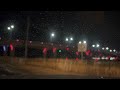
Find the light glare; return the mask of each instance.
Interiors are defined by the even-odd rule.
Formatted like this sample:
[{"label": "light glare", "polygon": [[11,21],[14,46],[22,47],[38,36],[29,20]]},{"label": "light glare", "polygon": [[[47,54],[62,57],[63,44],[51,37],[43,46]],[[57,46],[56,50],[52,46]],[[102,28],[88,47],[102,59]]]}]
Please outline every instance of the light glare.
[{"label": "light glare", "polygon": [[11,28],[14,28],[14,25],[11,25]]},{"label": "light glare", "polygon": [[12,28],[8,27],[8,31],[9,30]]},{"label": "light glare", "polygon": [[83,41],[84,44],[86,44],[86,41]]}]

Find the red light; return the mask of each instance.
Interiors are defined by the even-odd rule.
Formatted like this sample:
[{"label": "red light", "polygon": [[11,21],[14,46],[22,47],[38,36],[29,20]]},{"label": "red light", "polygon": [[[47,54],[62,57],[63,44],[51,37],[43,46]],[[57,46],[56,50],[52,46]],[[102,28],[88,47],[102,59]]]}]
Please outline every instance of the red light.
[{"label": "red light", "polygon": [[47,48],[44,48],[43,51],[44,54],[47,54]]},{"label": "red light", "polygon": [[70,48],[66,48],[67,52],[69,49]]},{"label": "red light", "polygon": [[78,61],[78,58],[76,58],[76,61]]},{"label": "red light", "polygon": [[53,53],[57,52],[56,51],[56,48],[53,48]]},{"label": "red light", "polygon": [[89,50],[85,52],[88,57],[90,53],[90,50]]},{"label": "red light", "polygon": [[66,59],[67,60],[68,60],[67,56]]},{"label": "red light", "polygon": [[76,52],[76,55],[79,55],[79,52]]},{"label": "red light", "polygon": [[10,50],[13,51],[13,46],[14,45],[10,44]]}]

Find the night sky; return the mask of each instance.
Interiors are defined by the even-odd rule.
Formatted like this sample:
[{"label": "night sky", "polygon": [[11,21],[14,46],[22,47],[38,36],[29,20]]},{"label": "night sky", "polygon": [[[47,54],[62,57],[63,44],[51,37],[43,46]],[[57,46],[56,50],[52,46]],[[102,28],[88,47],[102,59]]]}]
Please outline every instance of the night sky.
[{"label": "night sky", "polygon": [[120,31],[119,33],[120,25],[120,12],[114,11],[28,11],[30,12],[22,11],[11,12],[8,11],[0,12],[0,36],[4,39],[10,38],[8,37],[9,32],[7,29],[8,26],[12,24],[16,25],[15,26],[15,28],[13,31],[13,36],[12,34],[13,39],[25,39],[27,24],[27,19],[26,19],[29,14],[30,18],[30,25],[29,36],[29,40],[40,41],[47,41],[47,43],[50,39],[50,34],[51,32],[55,32],[56,35],[54,41],[63,42],[64,42],[66,37],[71,36],[75,39],[74,40],[73,43],[77,43],[80,40],[85,39],[90,44],[98,43],[103,46],[107,46],[119,50],[120,43]]}]

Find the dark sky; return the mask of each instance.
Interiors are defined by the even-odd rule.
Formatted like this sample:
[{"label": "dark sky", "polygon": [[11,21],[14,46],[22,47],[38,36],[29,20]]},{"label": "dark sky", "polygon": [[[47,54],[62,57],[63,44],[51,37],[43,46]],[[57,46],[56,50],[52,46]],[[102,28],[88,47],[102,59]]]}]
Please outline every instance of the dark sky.
[{"label": "dark sky", "polygon": [[120,39],[120,31],[119,33],[120,25],[120,12],[112,11],[70,11],[31,11],[27,12],[23,11],[14,12],[10,12],[4,11],[6,12],[1,11],[3,12],[0,12],[0,33],[1,37],[6,38],[8,38],[8,33],[7,28],[10,24],[14,24],[15,26],[15,28],[13,32],[13,39],[20,38],[20,39],[24,39],[25,38],[26,26],[27,21],[26,18],[28,14],[31,18],[29,36],[29,40],[30,40],[49,41],[51,32],[55,32],[56,36],[55,40],[58,41],[64,41],[65,39],[65,37],[72,36],[74,39],[74,43],[75,43],[82,39],[86,39],[90,44],[95,43],[99,43],[104,46],[104,45],[113,48],[119,49],[120,43],[119,45]]}]

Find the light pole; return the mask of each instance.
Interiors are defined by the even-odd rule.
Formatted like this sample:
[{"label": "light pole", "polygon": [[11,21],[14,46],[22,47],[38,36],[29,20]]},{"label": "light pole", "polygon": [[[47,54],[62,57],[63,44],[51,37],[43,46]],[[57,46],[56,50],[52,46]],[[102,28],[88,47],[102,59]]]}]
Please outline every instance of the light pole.
[{"label": "light pole", "polygon": [[70,41],[69,42],[70,46],[72,46],[73,37],[70,37]]},{"label": "light pole", "polygon": [[30,17],[28,15],[27,20],[27,28],[26,35],[27,33],[26,37],[25,48],[25,58],[27,58],[27,53],[28,55],[27,51],[28,53],[28,38],[29,34],[30,22]]},{"label": "light pole", "polygon": [[14,48],[13,47],[11,44],[12,40],[11,42],[12,38],[12,30],[14,29],[14,25],[12,25],[6,28],[10,31],[9,43],[10,45],[9,44],[10,49],[10,54],[9,52],[11,61],[12,63],[12,57],[14,53],[11,52],[11,50],[14,50],[10,48]]},{"label": "light pole", "polygon": [[70,47],[70,43],[73,41],[73,37],[68,38],[68,37],[64,40],[69,43],[69,45]]},{"label": "light pole", "polygon": [[51,38],[51,42],[53,42],[53,37],[54,39],[55,35],[54,33],[51,33],[50,38]]},{"label": "light pole", "polygon": [[8,31],[10,31],[9,43],[10,41],[11,43],[12,35],[12,30],[14,29],[14,25],[10,25],[12,26],[7,27]]}]

